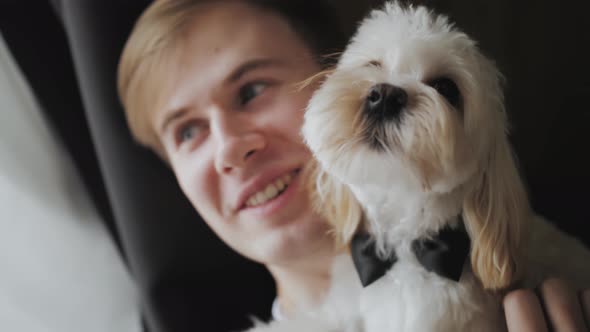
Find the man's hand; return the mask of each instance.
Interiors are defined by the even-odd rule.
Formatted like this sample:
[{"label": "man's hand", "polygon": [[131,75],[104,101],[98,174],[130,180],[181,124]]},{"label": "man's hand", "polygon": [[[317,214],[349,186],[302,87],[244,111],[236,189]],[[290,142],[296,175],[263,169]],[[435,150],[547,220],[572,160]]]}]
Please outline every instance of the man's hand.
[{"label": "man's hand", "polygon": [[573,291],[562,279],[551,278],[546,280],[539,288],[537,292],[529,289],[520,289],[508,293],[503,300],[508,329],[511,332],[542,332],[547,331],[566,332],[590,331],[590,288],[580,292]]}]

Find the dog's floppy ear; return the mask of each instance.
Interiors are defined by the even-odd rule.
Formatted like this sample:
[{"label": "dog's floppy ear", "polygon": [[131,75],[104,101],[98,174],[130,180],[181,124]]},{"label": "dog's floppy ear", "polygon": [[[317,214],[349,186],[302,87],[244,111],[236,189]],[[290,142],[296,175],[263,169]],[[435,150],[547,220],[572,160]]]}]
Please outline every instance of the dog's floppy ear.
[{"label": "dog's floppy ear", "polygon": [[474,188],[466,197],[463,210],[465,223],[472,238],[471,264],[474,272],[486,289],[495,290],[505,289],[519,279],[521,275],[525,232],[525,228],[530,215],[530,209],[525,189],[518,172],[515,161],[505,132],[499,132],[492,143],[487,161],[483,165],[484,172],[480,175]]},{"label": "dog's floppy ear", "polygon": [[325,218],[331,226],[336,238],[336,244],[341,247],[348,244],[360,225],[363,217],[363,213],[362,208],[354,195],[348,187],[323,170],[317,161],[314,160],[306,171],[308,172],[306,178],[310,182],[306,185],[311,192],[311,196],[315,210]]}]

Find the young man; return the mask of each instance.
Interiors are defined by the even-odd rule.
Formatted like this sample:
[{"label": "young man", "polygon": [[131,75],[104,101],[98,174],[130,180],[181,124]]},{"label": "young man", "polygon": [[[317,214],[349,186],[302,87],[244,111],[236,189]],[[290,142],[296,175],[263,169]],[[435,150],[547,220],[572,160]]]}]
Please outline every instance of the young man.
[{"label": "young man", "polygon": [[[138,22],[122,56],[119,74],[119,90],[131,129],[136,139],[159,154],[172,168],[183,191],[207,223],[224,242],[241,254],[266,266],[277,283],[277,311],[287,316],[320,303],[330,283],[330,267],[336,252],[326,224],[313,210],[302,184],[301,170],[311,157],[299,134],[305,107],[315,87],[297,88],[298,83],[322,70],[319,55],[332,52],[343,43],[328,43],[339,39],[329,12],[320,2],[247,0],[239,1],[160,0],[153,3]],[[516,331],[541,331],[546,328],[541,308],[532,291],[516,291],[507,296],[505,305],[510,329]],[[561,281],[553,280],[542,288],[545,294],[556,294],[554,302],[569,299],[571,307],[557,315],[578,326],[582,318],[579,305],[571,303],[572,294]]]}]

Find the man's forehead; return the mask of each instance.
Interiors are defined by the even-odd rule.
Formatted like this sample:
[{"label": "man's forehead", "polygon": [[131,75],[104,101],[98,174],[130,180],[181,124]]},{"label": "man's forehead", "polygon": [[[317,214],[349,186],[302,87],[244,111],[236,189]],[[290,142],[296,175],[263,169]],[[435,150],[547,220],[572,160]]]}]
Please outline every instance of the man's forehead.
[{"label": "man's forehead", "polygon": [[280,50],[283,43],[299,39],[291,26],[281,15],[268,9],[260,8],[245,1],[213,1],[205,4],[198,10],[188,26],[184,30],[184,39],[182,43],[193,51],[199,51],[206,55],[219,55],[233,48],[249,49],[270,52]]},{"label": "man's forehead", "polygon": [[[211,10],[202,12],[195,18],[193,23],[184,32],[183,37],[177,43],[176,65],[180,68],[179,72],[180,76],[201,77],[207,82],[212,83],[225,79],[232,71],[246,60],[253,58],[272,57],[280,57],[284,56],[273,42],[273,36],[268,34],[268,30],[263,27],[264,23],[245,13],[239,18],[233,18],[218,14],[211,17],[205,15],[209,12],[216,13]],[[178,79],[182,82],[182,77]]]},{"label": "man's forehead", "polygon": [[[279,15],[269,10],[259,8],[244,1],[214,1],[203,5],[201,9],[196,12],[185,30],[185,36],[188,42],[214,44],[217,40],[219,45],[227,46],[225,42],[230,41],[238,42],[248,37],[250,41],[263,42],[265,40],[256,38],[261,35],[271,36],[281,32],[285,28],[290,29],[290,25]],[[214,52],[219,49],[211,49]]]}]

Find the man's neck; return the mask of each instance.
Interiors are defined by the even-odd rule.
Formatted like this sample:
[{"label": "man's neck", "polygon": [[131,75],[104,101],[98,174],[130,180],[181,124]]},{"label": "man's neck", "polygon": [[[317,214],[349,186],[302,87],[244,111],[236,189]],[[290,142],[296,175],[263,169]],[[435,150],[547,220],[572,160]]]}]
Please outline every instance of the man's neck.
[{"label": "man's neck", "polygon": [[304,259],[266,266],[273,276],[277,285],[277,297],[280,308],[283,314],[288,317],[299,311],[305,311],[313,308],[321,304],[330,286],[332,265],[333,260],[336,254],[333,250],[325,250]]}]

